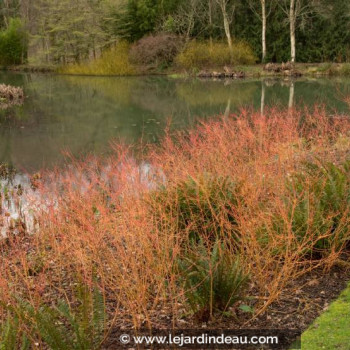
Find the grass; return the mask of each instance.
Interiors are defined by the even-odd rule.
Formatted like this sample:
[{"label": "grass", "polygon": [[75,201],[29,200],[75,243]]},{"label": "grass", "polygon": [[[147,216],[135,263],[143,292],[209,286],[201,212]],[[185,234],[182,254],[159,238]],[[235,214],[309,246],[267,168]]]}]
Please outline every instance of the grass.
[{"label": "grass", "polygon": [[[250,109],[243,110],[238,114],[213,118],[186,132],[166,135],[160,144],[150,145],[139,152],[122,145],[113,144],[111,157],[103,160],[93,156],[81,162],[72,160],[65,168],[44,173],[35,181],[35,194],[31,199],[36,222],[36,233],[16,235],[9,231],[7,239],[0,242],[0,320],[5,325],[10,310],[22,310],[18,300],[23,300],[27,311],[11,314],[20,343],[24,333],[31,343],[39,343],[43,349],[48,342],[40,333],[40,310],[51,312],[56,300],[63,300],[71,315],[80,315],[84,299],[74,292],[81,286],[91,296],[96,289],[104,300],[106,319],[103,335],[116,327],[178,327],[182,318],[195,323],[208,320],[214,324],[225,313],[235,327],[240,321],[236,316],[243,301],[252,318],[262,314],[283,294],[294,293],[290,282],[320,266],[325,272],[343,260],[350,238],[350,170],[347,164],[350,135],[350,119],[343,116],[329,116],[323,108],[317,106],[311,110],[280,109],[272,108],[263,115]],[[74,319],[69,317],[62,327],[74,328]],[[89,307],[83,314],[85,320],[91,319],[93,313]],[[72,339],[56,341],[76,342],[76,336]],[[319,170],[309,172],[310,164]],[[333,198],[340,198],[335,205]]]},{"label": "grass", "polygon": [[301,340],[303,350],[315,350],[324,349],[331,350],[335,349],[344,350],[348,350],[350,342],[350,284],[345,291],[343,291],[339,298],[329,306],[328,310],[323,313],[310,327],[307,331],[303,333]]}]

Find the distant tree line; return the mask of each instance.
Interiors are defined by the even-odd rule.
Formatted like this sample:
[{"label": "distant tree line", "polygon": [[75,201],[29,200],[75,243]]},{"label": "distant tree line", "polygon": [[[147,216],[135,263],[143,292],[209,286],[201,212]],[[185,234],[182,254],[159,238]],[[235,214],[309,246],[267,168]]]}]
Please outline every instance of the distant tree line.
[{"label": "distant tree line", "polygon": [[120,39],[134,42],[149,34],[163,32],[180,36],[187,42],[192,40],[225,41],[230,49],[235,40],[243,40],[251,46],[256,57],[263,61],[279,62],[283,61],[316,62],[332,61],[341,62],[350,61],[350,0],[152,0],[0,0],[0,64],[15,64],[24,62],[28,57],[35,58],[40,62],[59,64],[82,61],[98,56],[104,48],[112,46]]}]

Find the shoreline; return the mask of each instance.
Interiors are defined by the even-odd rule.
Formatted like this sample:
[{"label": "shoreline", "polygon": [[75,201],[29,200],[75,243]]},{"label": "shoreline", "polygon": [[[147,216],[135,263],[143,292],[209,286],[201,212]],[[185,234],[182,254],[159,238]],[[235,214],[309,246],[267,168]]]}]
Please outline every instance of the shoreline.
[{"label": "shoreline", "polygon": [[143,67],[135,74],[124,75],[108,74],[72,74],[59,72],[60,66],[41,66],[27,65],[0,67],[0,71],[5,71],[23,73],[35,73],[52,74],[66,76],[124,77],[164,76],[176,79],[179,78],[190,78],[223,79],[243,79],[248,78],[279,77],[315,77],[350,76],[350,63],[337,63],[327,62],[325,63],[296,63],[292,70],[283,70],[283,63],[269,63],[268,65],[275,66],[277,71],[264,69],[268,66],[264,64],[248,65],[239,65],[230,67],[233,71],[230,73],[225,72],[226,67],[203,67],[201,70],[195,67],[191,71],[181,71],[175,68],[171,68],[161,72],[154,70],[147,70]]}]

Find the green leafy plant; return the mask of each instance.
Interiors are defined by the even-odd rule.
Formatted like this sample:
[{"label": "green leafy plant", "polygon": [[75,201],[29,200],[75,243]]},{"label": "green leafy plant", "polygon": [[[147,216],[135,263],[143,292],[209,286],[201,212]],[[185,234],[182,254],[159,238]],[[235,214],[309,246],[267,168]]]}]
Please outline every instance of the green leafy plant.
[{"label": "green leafy plant", "polygon": [[350,239],[350,232],[348,226],[350,215],[350,162],[348,161],[339,166],[332,163],[306,163],[302,172],[295,174],[287,185],[291,193],[293,193],[297,200],[297,204],[290,209],[290,215],[292,219],[292,225],[293,231],[298,237],[303,238],[308,232],[312,232],[315,238],[313,249],[319,249],[323,250],[331,247],[340,248],[344,243]]},{"label": "green leafy plant", "polygon": [[21,64],[25,62],[27,54],[28,40],[28,34],[25,29],[25,27],[21,19],[17,18],[11,18],[9,22],[8,28],[0,32],[0,64],[8,65]]},{"label": "green leafy plant", "polygon": [[202,243],[194,246],[179,262],[179,268],[181,279],[183,283],[187,300],[193,312],[201,319],[207,319],[213,316],[214,311],[224,312],[238,301],[244,299],[244,290],[247,285],[248,279],[248,275],[243,269],[237,256],[228,250],[225,244],[218,239],[211,250]]},{"label": "green leafy plant", "polygon": [[200,239],[207,241],[215,241],[216,238],[225,236],[236,240],[238,237],[237,224],[235,214],[235,208],[237,204],[237,195],[238,185],[227,177],[216,177],[206,174],[195,179],[193,178],[180,182],[173,187],[169,186],[163,188],[156,192],[153,197],[156,203],[151,203],[153,208],[161,204],[161,213],[166,215],[161,224],[175,225],[177,231],[187,233],[190,240],[197,241]]},{"label": "green leafy plant", "polygon": [[103,334],[105,323],[105,310],[103,297],[100,291],[96,287],[91,291],[85,286],[79,286],[77,294],[77,298],[81,304],[77,307],[73,309],[66,301],[59,301],[56,306],[51,306],[43,305],[37,309],[32,306],[29,302],[19,299],[16,307],[12,307],[13,312],[19,315],[20,319],[53,350],[64,350],[68,349],[77,350],[88,350],[99,349],[102,341]]},{"label": "green leafy plant", "polygon": [[0,350],[11,350],[15,349],[26,350],[30,348],[30,341],[26,334],[20,330],[18,317],[10,314],[12,313],[8,313],[7,319],[0,329]]},{"label": "green leafy plant", "polygon": [[[258,233],[259,240],[262,245],[270,245],[270,240],[267,230],[274,232],[276,236],[285,235],[290,229],[296,239],[294,244],[299,244],[303,242],[305,248],[299,253],[303,254],[318,253],[324,253],[332,251],[339,251],[350,239],[350,232],[349,228],[350,218],[350,161],[347,161],[341,165],[337,165],[332,163],[319,162],[307,162],[302,165],[299,171],[291,176],[286,183],[287,190],[284,197],[285,209],[285,217],[277,210],[274,214],[269,228],[263,224]],[[283,248],[281,247],[274,253],[279,254]]]}]

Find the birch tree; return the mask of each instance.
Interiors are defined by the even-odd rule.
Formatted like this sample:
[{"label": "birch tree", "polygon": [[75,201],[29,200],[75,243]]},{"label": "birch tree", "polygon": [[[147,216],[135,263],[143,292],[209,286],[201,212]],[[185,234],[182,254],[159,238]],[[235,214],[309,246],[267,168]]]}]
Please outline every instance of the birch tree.
[{"label": "birch tree", "polygon": [[306,17],[310,11],[312,2],[311,0],[283,0],[278,2],[285,13],[286,13],[289,25],[290,43],[290,53],[291,63],[295,64],[296,58],[296,36],[297,20],[303,17]]},{"label": "birch tree", "polygon": [[295,36],[296,22],[298,10],[300,4],[300,0],[290,0],[289,18],[290,30],[291,53],[291,62],[295,64],[296,54],[296,47]]},{"label": "birch tree", "polygon": [[267,50],[266,37],[267,23],[267,19],[270,15],[272,11],[274,0],[259,0],[259,5],[260,9],[257,9],[257,5],[256,7],[257,1],[255,0],[248,0],[248,3],[250,7],[255,14],[260,20],[262,23],[262,62],[266,61]]},{"label": "birch tree", "polygon": [[213,0],[208,0],[208,24],[209,34],[210,44],[212,47],[213,39]]},{"label": "birch tree", "polygon": [[216,0],[216,2],[220,9],[222,15],[225,34],[226,36],[228,45],[231,52],[232,52],[232,42],[231,29],[231,25],[233,21],[233,17],[237,6],[236,1],[228,0]]}]

